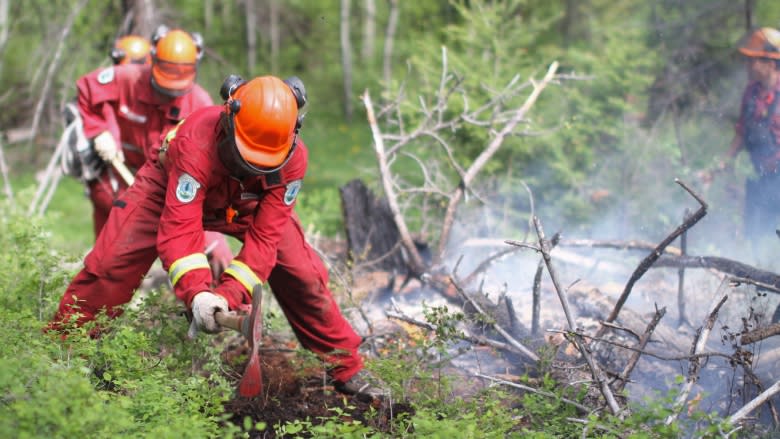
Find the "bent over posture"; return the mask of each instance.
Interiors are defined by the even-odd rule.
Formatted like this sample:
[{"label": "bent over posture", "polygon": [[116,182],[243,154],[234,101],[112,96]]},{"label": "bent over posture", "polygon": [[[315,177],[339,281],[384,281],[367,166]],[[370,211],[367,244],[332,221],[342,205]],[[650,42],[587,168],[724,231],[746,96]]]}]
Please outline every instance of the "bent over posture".
[{"label": "bent over posture", "polygon": [[[192,309],[195,325],[204,332],[219,331],[214,315],[217,310],[235,309],[250,302],[254,286],[268,282],[301,344],[331,363],[329,372],[339,390],[349,393],[366,393],[367,383],[358,349],[361,339],[343,316],[328,287],[328,273],[322,262],[306,241],[298,219],[293,210],[307,167],[308,151],[298,134],[300,124],[298,109],[306,102],[303,84],[296,78],[286,81],[271,76],[259,77],[247,82],[231,75],[222,87],[225,106],[212,106],[197,110],[167,136],[157,160],[148,161],[136,175],[136,181],[115,204],[93,251],[86,257],[85,265],[66,290],[52,324],[54,329],[75,315],[78,323],[89,321],[102,309],[114,317],[121,312],[119,305],[129,302],[143,275],[158,255],[169,274],[176,296]],[[220,277],[216,287],[212,289],[212,276],[204,253],[203,230],[216,231],[234,236],[243,242],[240,252]]]}]

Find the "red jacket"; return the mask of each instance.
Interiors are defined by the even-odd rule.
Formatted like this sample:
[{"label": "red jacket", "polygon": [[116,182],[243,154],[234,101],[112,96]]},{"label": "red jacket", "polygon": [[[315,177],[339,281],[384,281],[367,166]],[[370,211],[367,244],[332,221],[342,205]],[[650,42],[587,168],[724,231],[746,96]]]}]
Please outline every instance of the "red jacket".
[{"label": "red jacket", "polygon": [[93,138],[105,130],[110,131],[117,143],[122,145],[126,163],[129,167],[138,168],[145,162],[146,158],[154,158],[161,143],[161,136],[197,108],[214,104],[211,98],[197,83],[191,92],[179,97],[171,98],[161,95],[153,89],[151,82],[151,66],[130,64],[99,69],[80,77],[77,82],[78,96],[78,106],[83,120],[84,132],[87,138]]},{"label": "red jacket", "polygon": [[[278,172],[257,177],[248,177],[241,181],[231,177],[218,156],[217,143],[222,134],[219,121],[223,106],[211,106],[196,111],[168,136],[164,165],[165,175],[161,184],[167,186],[164,205],[158,229],[157,248],[164,267],[170,273],[176,295],[188,305],[196,293],[210,290],[211,272],[205,262],[203,235],[204,229],[228,234],[244,241],[241,250],[220,279],[216,292],[227,298],[231,308],[250,301],[252,285],[266,281],[276,263],[277,247],[283,231],[293,217],[293,208],[307,168],[308,151],[300,138],[289,162]],[[233,209],[237,215],[230,220],[227,213]]]}]

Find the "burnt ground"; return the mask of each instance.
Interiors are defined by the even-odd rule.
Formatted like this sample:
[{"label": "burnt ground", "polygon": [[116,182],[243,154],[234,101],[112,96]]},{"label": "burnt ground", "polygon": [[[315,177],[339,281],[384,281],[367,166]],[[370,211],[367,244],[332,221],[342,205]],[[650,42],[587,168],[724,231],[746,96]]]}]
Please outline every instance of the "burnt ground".
[{"label": "burnt ground", "polygon": [[[253,438],[270,438],[284,436],[275,432],[279,426],[296,421],[320,425],[332,418],[338,413],[342,421],[348,422],[355,421],[379,431],[391,434],[393,429],[392,420],[401,414],[411,412],[411,407],[407,404],[396,402],[391,403],[379,400],[367,400],[338,393],[326,379],[323,367],[318,364],[307,365],[300,352],[295,350],[295,343],[280,341],[266,337],[260,353],[263,382],[262,394],[253,398],[245,398],[238,395],[226,404],[226,411],[231,414],[230,421],[238,425],[244,425],[248,417],[254,424],[263,423],[267,426],[264,431],[253,430],[249,436]],[[237,381],[241,378],[250,349],[246,342],[229,347],[224,356],[227,366],[226,374]]]}]

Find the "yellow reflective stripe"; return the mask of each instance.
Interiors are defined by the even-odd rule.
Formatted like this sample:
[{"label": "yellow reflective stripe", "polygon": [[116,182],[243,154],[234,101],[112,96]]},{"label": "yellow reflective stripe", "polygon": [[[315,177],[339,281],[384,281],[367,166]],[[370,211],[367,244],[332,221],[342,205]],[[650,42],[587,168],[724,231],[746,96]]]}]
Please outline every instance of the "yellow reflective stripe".
[{"label": "yellow reflective stripe", "polygon": [[175,286],[179,279],[186,273],[195,269],[205,268],[206,269],[210,269],[207,257],[204,253],[195,253],[176,260],[170,267],[168,272],[171,283]]},{"label": "yellow reflective stripe", "polygon": [[261,279],[255,274],[249,266],[242,262],[234,259],[230,264],[225,271],[225,273],[230,275],[240,282],[245,287],[251,296],[254,286],[262,283]]}]

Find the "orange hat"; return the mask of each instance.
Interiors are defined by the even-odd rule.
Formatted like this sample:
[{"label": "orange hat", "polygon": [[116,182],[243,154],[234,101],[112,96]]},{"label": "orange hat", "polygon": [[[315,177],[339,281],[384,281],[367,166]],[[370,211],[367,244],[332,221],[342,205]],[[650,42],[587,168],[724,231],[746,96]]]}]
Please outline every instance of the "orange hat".
[{"label": "orange hat", "polygon": [[173,96],[178,96],[188,93],[194,85],[197,73],[197,63],[201,57],[202,49],[197,38],[187,32],[177,29],[164,33],[155,43],[152,53],[152,84],[161,92]]},{"label": "orange hat", "polygon": [[283,164],[294,144],[298,119],[298,106],[296,98],[290,87],[279,78],[271,76],[256,77],[247,83],[240,84],[230,96],[227,103],[227,112],[234,118],[234,140],[239,153],[246,162],[261,168],[273,168]]},{"label": "orange hat", "polygon": [[150,52],[151,48],[149,41],[142,37],[135,35],[127,35],[116,40],[112,49],[109,54],[115,65],[119,65],[132,63],[137,64],[147,64],[151,62]]},{"label": "orange hat", "polygon": [[744,55],[750,57],[766,58],[780,60],[780,31],[768,27],[764,27],[752,32],[743,39],[738,50]]}]

